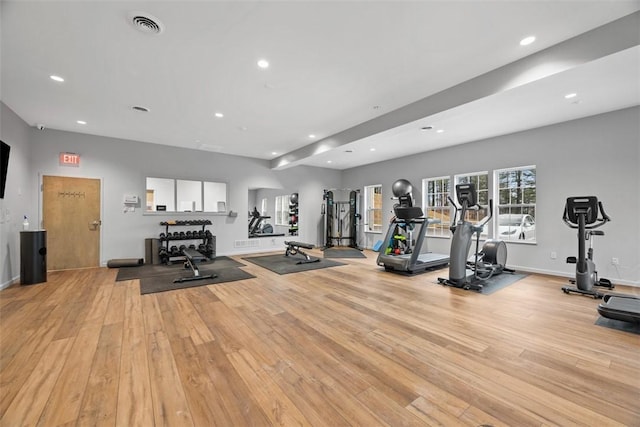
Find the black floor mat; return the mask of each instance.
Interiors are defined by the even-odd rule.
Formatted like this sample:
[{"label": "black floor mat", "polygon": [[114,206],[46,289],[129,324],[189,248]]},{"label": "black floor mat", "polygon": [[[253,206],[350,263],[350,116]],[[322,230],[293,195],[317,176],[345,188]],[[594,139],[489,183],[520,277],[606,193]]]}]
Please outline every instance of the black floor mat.
[{"label": "black floor mat", "polygon": [[[190,273],[190,269],[185,269],[183,263],[179,262],[171,265],[160,264],[156,265],[144,265],[137,267],[120,268],[115,281],[120,281],[145,278],[170,274],[174,275],[189,271]],[[232,267],[239,267],[245,265],[241,263],[225,256],[221,256],[214,259],[215,260],[197,264],[200,269],[207,268],[213,268],[220,269]]]},{"label": "black floor mat", "polygon": [[636,323],[626,322],[619,320],[611,319],[600,316],[596,321],[595,325],[606,327],[612,329],[628,332],[640,335],[640,324]]},{"label": "black floor mat", "polygon": [[484,295],[489,295],[507,287],[528,276],[526,274],[514,273],[512,274],[508,273],[504,273],[499,275],[491,277],[490,279],[484,282],[480,282],[483,286],[482,290],[478,292]]},{"label": "black floor mat", "polygon": [[332,247],[324,250],[324,258],[367,258],[360,250],[354,248],[346,247]]},{"label": "black floor mat", "polygon": [[217,277],[192,281],[180,282],[174,283],[174,280],[185,277],[192,277],[191,270],[185,270],[178,273],[168,274],[144,278],[140,279],[140,291],[141,295],[153,293],[201,286],[254,278],[255,276],[239,268],[230,267],[221,269],[211,268],[205,269],[200,267],[200,274],[203,276],[213,274]]},{"label": "black floor mat", "polygon": [[253,263],[281,275],[286,274],[325,268],[344,265],[346,264],[337,261],[321,259],[317,262],[298,264],[296,263],[305,259],[303,257],[293,256],[287,256],[280,254],[272,255],[242,258],[244,260]]}]

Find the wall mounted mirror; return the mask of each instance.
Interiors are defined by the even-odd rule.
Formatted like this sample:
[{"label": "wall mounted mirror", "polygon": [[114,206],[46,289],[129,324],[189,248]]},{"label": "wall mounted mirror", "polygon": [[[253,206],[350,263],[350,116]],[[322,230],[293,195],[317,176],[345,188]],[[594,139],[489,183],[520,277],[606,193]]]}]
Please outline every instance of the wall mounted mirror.
[{"label": "wall mounted mirror", "polygon": [[[250,189],[248,193],[248,238],[283,236],[298,236],[298,199],[296,191],[284,189],[275,189],[260,188],[256,189]],[[295,203],[291,202],[295,199]]]}]

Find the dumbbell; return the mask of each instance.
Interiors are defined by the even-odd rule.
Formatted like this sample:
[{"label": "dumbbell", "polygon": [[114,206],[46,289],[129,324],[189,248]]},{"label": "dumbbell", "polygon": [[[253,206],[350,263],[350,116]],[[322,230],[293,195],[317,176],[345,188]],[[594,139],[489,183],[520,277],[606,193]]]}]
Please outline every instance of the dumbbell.
[{"label": "dumbbell", "polygon": [[159,237],[161,240],[165,238],[166,237],[165,233],[161,233],[160,232]]},{"label": "dumbbell", "polygon": [[190,238],[191,236],[192,238],[192,231],[186,231],[186,237]]},{"label": "dumbbell", "polygon": [[180,253],[177,246],[173,245],[170,249],[170,253],[172,256],[176,256]]},{"label": "dumbbell", "polygon": [[184,245],[180,245],[179,250],[181,252],[188,247],[185,246],[187,245],[182,244]]},{"label": "dumbbell", "polygon": [[185,232],[181,231],[179,234],[179,238],[181,238],[181,239],[185,238]]},{"label": "dumbbell", "polygon": [[195,250],[196,248],[195,244],[190,244],[189,247],[189,249],[191,249]]}]

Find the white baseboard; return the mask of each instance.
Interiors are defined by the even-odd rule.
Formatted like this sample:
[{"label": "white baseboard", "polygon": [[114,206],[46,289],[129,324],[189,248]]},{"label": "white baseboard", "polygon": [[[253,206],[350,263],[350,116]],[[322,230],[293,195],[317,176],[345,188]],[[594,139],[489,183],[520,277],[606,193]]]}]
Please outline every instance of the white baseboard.
[{"label": "white baseboard", "polygon": [[8,281],[1,284],[0,285],[0,290],[6,289],[7,288],[17,281],[18,281],[19,277],[20,276],[16,276]]},{"label": "white baseboard", "polygon": [[[530,267],[514,266],[509,264],[508,267],[514,269],[519,272],[524,272],[541,274],[568,278],[574,278],[574,274],[569,273],[550,270],[531,268]],[[614,285],[620,284],[629,286],[640,287],[640,282],[622,279],[610,279]]]}]

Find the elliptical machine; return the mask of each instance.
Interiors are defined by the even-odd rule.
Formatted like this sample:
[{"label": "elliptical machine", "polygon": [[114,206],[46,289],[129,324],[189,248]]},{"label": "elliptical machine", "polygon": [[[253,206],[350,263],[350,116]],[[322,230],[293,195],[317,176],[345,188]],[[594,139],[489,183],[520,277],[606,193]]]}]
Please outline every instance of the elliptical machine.
[{"label": "elliptical machine", "polygon": [[[449,196],[449,201],[455,209],[451,230],[453,234],[450,252],[449,279],[437,278],[440,284],[469,290],[482,291],[485,282],[493,276],[506,272],[512,273],[515,271],[506,267],[507,251],[506,244],[500,240],[487,240],[483,246],[482,251],[479,251],[479,239],[484,227],[490,220],[493,214],[493,203],[490,199],[488,216],[474,225],[466,219],[466,215],[469,210],[480,209],[476,199],[476,189],[473,183],[456,185],[457,198],[460,208]],[[474,233],[476,237],[476,245],[474,261],[468,263],[468,256]],[[455,218],[459,218],[457,224]]]},{"label": "elliptical machine", "polygon": [[[604,287],[610,289],[615,288],[609,279],[599,278],[593,260],[593,236],[603,236],[605,232],[595,229],[605,224],[611,220],[604,210],[601,202],[594,196],[587,196],[583,197],[569,197],[566,201],[563,217],[563,221],[572,229],[578,229],[578,257],[567,257],[566,263],[576,264],[575,279],[570,281],[577,287],[566,286],[561,289],[567,294],[573,292],[591,296],[596,299],[602,298],[604,294],[597,292],[594,287]],[[590,243],[587,251],[586,247],[586,241]]]}]

